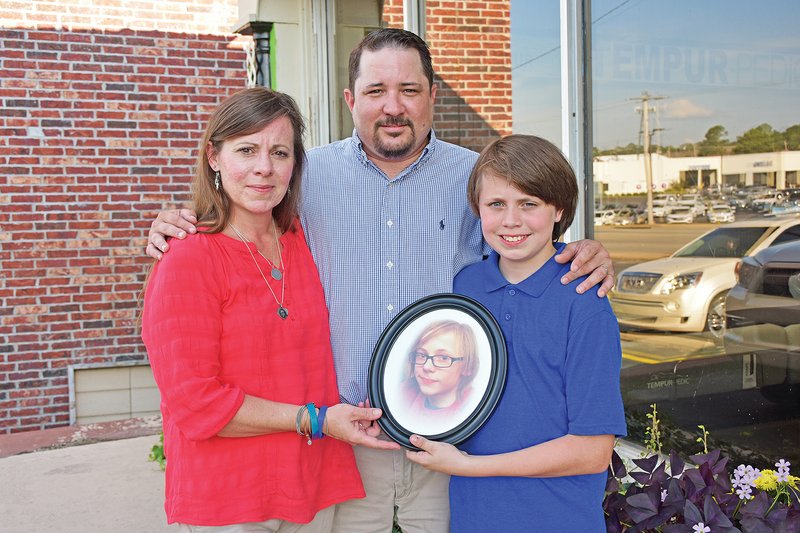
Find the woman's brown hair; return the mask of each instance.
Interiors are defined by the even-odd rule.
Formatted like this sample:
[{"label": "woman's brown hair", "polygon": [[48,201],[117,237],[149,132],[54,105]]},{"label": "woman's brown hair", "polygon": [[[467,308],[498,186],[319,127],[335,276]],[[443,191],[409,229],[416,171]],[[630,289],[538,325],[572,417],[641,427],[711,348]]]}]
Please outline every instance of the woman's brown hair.
[{"label": "woman's brown hair", "polygon": [[215,173],[208,161],[209,143],[217,152],[221,150],[223,143],[231,139],[256,133],[277,119],[285,117],[290,121],[293,131],[294,167],[289,185],[289,191],[273,210],[273,215],[280,229],[284,232],[288,231],[297,216],[303,168],[305,163],[305,153],[303,144],[304,122],[295,102],[290,96],[262,87],[241,90],[223,101],[211,116],[199,148],[196,171],[192,183],[193,202],[199,225],[203,226],[205,232],[214,233],[222,231],[228,223],[230,215],[230,199],[224,189],[217,190],[215,186]]}]

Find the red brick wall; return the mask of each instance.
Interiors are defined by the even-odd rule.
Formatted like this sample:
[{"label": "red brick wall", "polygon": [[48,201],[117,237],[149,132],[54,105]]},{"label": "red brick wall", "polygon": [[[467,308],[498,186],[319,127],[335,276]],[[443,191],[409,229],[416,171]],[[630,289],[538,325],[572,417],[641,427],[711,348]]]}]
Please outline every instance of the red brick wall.
[{"label": "red brick wall", "polygon": [[[43,13],[54,6],[74,16],[70,23],[85,20],[68,2],[29,2],[29,17],[19,16],[19,29],[10,27],[9,12],[0,10],[4,27],[0,29],[0,306],[0,433],[59,426],[69,423],[67,364],[143,361],[147,358],[136,326],[137,297],[150,261],[141,255],[150,220],[159,209],[185,201],[201,129],[209,113],[223,97],[245,86],[244,53],[231,45],[234,36],[220,32],[220,21],[205,34],[114,28],[112,11],[94,10],[90,22],[105,29],[56,29]],[[195,20],[171,26],[184,32]],[[61,16],[62,28],[69,22]]]},{"label": "red brick wall", "polygon": [[[438,137],[480,151],[491,139],[512,133],[512,95],[510,33],[510,0],[469,1],[461,0],[427,0],[425,38],[430,48],[439,87],[434,123]],[[387,0],[384,5],[384,22],[391,27],[403,27],[402,0]]]},{"label": "red brick wall", "polygon": [[[137,296],[149,263],[142,253],[146,232],[155,211],[186,202],[197,142],[208,113],[229,93],[244,87],[244,55],[228,32],[237,19],[237,1],[170,0],[130,3],[94,0],[90,8],[78,0],[31,0],[0,5],[0,433],[61,426],[69,422],[67,366],[71,364],[143,361],[147,358],[136,327]],[[432,49],[440,87],[435,126],[440,137],[479,150],[491,138],[511,131],[509,0],[482,2],[427,1],[427,38]],[[384,13],[387,24],[402,26],[402,1],[386,0]]]},{"label": "red brick wall", "polygon": [[238,0],[142,0],[133,2],[120,0],[27,0],[0,3],[0,28],[51,28],[70,31],[78,29],[120,29],[153,30],[205,34],[228,34],[237,20]]}]

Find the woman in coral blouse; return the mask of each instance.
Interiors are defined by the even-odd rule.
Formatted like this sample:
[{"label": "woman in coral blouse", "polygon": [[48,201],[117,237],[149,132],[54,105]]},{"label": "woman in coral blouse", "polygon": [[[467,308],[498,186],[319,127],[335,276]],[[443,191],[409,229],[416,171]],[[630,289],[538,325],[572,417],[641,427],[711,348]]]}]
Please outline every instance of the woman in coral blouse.
[{"label": "woman in coral blouse", "polygon": [[390,449],[397,446],[366,433],[359,422],[377,419],[381,411],[340,404],[330,345],[328,319],[322,288],[296,214],[304,159],[302,118],[291,97],[261,87],[242,91],[225,100],[211,117],[201,145],[196,174],[192,186],[200,232],[171,243],[172,252],[155,265],[147,283],[143,312],[142,333],[161,398],[167,460],[165,509],[169,523],[179,523],[184,531],[214,531],[222,525],[225,531],[329,531],[335,503],[364,495],[350,443]]}]

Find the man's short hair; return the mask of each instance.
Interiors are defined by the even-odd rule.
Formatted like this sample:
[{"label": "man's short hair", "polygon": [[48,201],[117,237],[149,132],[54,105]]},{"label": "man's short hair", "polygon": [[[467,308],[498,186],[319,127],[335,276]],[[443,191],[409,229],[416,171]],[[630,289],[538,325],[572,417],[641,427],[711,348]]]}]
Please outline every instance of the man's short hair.
[{"label": "man's short hair", "polygon": [[429,82],[429,89],[433,84],[434,76],[430,52],[426,43],[418,35],[405,30],[393,28],[383,28],[371,32],[363,38],[350,54],[349,65],[349,91],[354,91],[355,82],[359,75],[361,55],[364,50],[374,52],[388,47],[400,49],[415,49],[419,54],[423,71]]}]

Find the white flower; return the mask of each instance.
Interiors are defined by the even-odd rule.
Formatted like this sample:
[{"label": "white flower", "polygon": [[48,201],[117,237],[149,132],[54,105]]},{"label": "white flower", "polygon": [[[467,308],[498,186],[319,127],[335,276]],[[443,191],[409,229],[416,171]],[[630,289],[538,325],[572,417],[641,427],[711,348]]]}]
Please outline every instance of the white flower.
[{"label": "white flower", "polygon": [[792,464],[784,459],[780,459],[779,462],[775,463],[775,465],[779,470],[784,469],[788,471],[789,467]]},{"label": "white flower", "polygon": [[739,465],[734,472],[733,476],[732,484],[734,488],[739,487],[750,486],[755,487],[755,481],[760,475],[760,470],[749,465]]},{"label": "white flower", "polygon": [[707,526],[702,522],[698,523],[692,527],[694,533],[710,533],[711,530],[709,526]]},{"label": "white flower", "polygon": [[788,481],[789,475],[789,473],[788,469],[784,470],[779,469],[777,473],[776,474],[776,478],[777,482],[783,483]]},{"label": "white flower", "polygon": [[742,501],[743,500],[749,499],[752,493],[752,488],[748,485],[746,485],[736,490],[736,493]]}]

